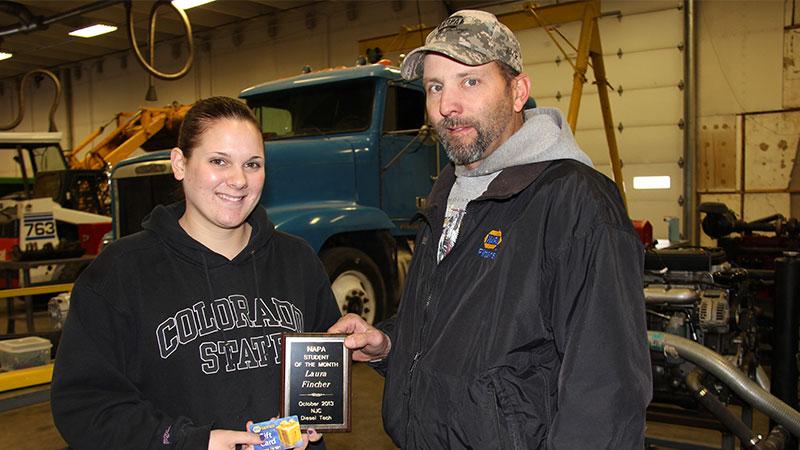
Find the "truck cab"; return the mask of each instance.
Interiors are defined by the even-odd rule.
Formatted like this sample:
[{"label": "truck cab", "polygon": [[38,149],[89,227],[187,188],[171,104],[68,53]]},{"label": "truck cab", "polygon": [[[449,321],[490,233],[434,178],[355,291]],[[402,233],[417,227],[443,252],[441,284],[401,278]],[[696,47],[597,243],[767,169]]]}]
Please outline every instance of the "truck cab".
[{"label": "truck cab", "polygon": [[[319,255],[330,277],[334,293],[343,313],[358,313],[370,323],[378,321],[392,312],[398,301],[403,272],[398,266],[398,253],[402,261],[410,252],[410,242],[417,229],[413,217],[423,205],[444,159],[426,123],[424,93],[419,83],[404,82],[397,68],[382,63],[303,74],[250,87],[239,95],[253,110],[261,126],[266,156],[266,182],[261,200],[277,229],[304,238]],[[139,230],[142,218],[157,204],[170,203],[179,197],[180,187],[172,176],[168,152],[162,151],[123,161],[115,167],[111,177],[113,229],[116,238]]]}]

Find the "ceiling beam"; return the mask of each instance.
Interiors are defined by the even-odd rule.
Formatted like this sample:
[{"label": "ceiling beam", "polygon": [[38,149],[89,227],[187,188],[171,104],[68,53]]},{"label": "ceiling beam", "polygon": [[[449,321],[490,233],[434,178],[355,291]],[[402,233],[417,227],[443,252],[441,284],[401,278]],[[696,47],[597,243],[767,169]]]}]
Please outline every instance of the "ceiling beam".
[{"label": "ceiling beam", "polygon": [[71,45],[65,49],[63,45],[51,46],[54,41],[44,38],[33,38],[30,36],[19,36],[14,39],[13,43],[7,43],[3,45],[3,49],[12,53],[17,53],[21,54],[32,53],[47,55],[52,52],[56,52],[64,57],[64,59],[77,60],[92,56],[96,53],[92,51],[87,52],[85,46]]},{"label": "ceiling beam", "polygon": [[273,8],[276,10],[281,11],[298,8],[304,6],[320,2],[316,1],[288,0],[249,0],[250,3],[255,3]]},{"label": "ceiling beam", "polygon": [[25,71],[37,68],[44,68],[57,66],[71,62],[68,59],[52,57],[48,57],[39,55],[15,55],[11,58],[0,62],[3,67],[9,66],[13,67],[14,66],[27,67]]},{"label": "ceiling beam", "polygon": [[[234,1],[229,0],[227,1],[218,1],[202,5],[199,9],[219,14],[223,14],[238,19],[248,19],[257,16],[266,14],[277,11],[277,9],[269,6],[252,2]],[[187,14],[193,13],[190,9]]]}]

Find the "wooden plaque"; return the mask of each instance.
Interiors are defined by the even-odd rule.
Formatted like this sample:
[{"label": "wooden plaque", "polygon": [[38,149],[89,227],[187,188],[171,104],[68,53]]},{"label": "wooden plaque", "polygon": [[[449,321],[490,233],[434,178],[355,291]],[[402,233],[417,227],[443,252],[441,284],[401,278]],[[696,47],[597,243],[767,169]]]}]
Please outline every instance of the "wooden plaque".
[{"label": "wooden plaque", "polygon": [[303,431],[311,427],[320,432],[349,432],[351,425],[351,352],[343,345],[346,335],[321,333],[283,333],[282,338],[282,368],[281,417],[297,415]]}]

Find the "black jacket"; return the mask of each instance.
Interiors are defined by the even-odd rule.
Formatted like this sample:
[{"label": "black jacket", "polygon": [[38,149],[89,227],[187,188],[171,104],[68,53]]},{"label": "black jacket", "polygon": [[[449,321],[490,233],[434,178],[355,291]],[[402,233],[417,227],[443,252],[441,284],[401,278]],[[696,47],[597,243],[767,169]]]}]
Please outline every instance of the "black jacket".
[{"label": "black jacket", "polygon": [[392,351],[385,362],[384,425],[396,444],[405,449],[642,449],[644,444],[645,410],[651,396],[651,378],[642,286],[643,252],[614,184],[595,170],[569,159],[505,168],[481,197],[469,203],[454,249],[437,265],[436,254],[448,194],[455,178],[451,166],[443,172],[432,191],[397,317],[380,326],[392,339]]},{"label": "black jacket", "polygon": [[251,239],[244,250],[231,261],[192,239],[177,223],[186,205],[179,203],[168,207],[158,206],[143,225],[146,230],[117,241],[102,252],[77,280],[72,294],[70,309],[58,350],[52,386],[52,408],[55,423],[65,440],[75,449],[206,449],[211,428],[244,430],[246,420],[261,421],[279,415],[280,369],[280,336],[281,332],[326,331],[340,316],[322,265],[314,251],[302,240],[276,231],[259,205],[247,220],[252,227]]}]

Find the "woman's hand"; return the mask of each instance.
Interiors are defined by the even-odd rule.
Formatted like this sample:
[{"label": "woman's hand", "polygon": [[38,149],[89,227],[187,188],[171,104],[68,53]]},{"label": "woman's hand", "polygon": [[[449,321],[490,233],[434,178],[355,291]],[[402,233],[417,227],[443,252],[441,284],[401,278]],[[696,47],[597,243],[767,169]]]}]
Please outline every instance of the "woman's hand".
[{"label": "woman's hand", "polygon": [[305,450],[308,446],[310,442],[317,442],[322,438],[322,434],[316,432],[313,428],[309,428],[306,432],[302,434],[303,445],[297,448],[300,450]]},{"label": "woman's hand", "polygon": [[[302,438],[303,442],[301,446],[296,448],[296,450],[305,450],[308,446],[310,442],[316,442],[320,440],[323,435],[317,432],[313,428],[309,428],[306,432],[302,433]],[[250,431],[250,428],[253,423],[251,420],[246,423],[246,429]],[[244,447],[243,450],[252,450],[252,447]],[[253,444],[260,444],[260,438],[256,435],[259,441]],[[275,420],[276,418],[275,416],[269,420]],[[247,434],[253,434],[252,432]],[[211,447],[208,448],[211,450]]]},{"label": "woman's hand", "polygon": [[211,431],[209,441],[208,450],[237,450],[237,445],[241,445],[243,450],[252,450],[254,445],[262,443],[259,435],[254,433],[238,431],[217,429]]}]

